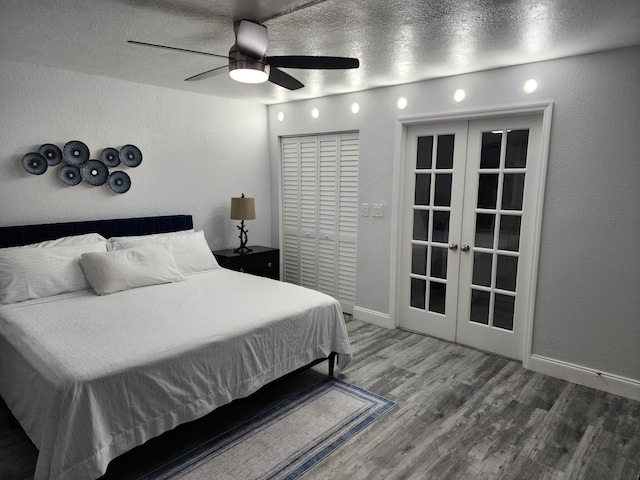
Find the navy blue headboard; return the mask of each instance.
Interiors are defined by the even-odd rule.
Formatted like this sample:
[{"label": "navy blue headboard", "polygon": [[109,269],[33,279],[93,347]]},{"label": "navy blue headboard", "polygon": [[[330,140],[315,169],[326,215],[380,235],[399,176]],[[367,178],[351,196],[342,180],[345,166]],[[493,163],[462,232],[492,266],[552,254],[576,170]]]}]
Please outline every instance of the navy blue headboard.
[{"label": "navy blue headboard", "polygon": [[89,233],[99,233],[105,237],[141,235],[187,230],[193,228],[193,220],[191,215],[171,215],[169,216],[144,217],[121,219],[116,219],[30,225],[0,227],[0,247],[20,246],[67,236]]}]

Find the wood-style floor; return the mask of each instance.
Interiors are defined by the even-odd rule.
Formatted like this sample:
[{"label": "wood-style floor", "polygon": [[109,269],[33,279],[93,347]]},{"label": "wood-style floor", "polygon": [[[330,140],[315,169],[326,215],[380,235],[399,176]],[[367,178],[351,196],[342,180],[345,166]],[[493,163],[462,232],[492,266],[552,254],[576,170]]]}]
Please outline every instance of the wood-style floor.
[{"label": "wood-style floor", "polygon": [[[347,323],[354,352],[354,362],[336,377],[394,400],[398,405],[307,473],[304,479],[475,479],[585,479],[604,480],[621,479],[638,480],[640,473],[640,403],[528,371],[515,362],[435,339],[400,330],[388,330],[350,319]],[[104,479],[130,479],[162,463],[317,381],[326,374],[326,363],[273,383],[247,399],[225,406],[203,419],[178,428],[115,460]],[[3,406],[0,416],[0,479],[15,480],[32,478],[37,452],[20,428],[9,428],[7,411]]]}]

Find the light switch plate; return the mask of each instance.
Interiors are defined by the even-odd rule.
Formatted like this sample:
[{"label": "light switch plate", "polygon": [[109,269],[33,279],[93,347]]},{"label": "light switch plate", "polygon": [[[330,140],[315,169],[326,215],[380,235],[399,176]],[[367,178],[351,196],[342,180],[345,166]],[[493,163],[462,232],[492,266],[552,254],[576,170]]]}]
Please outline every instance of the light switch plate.
[{"label": "light switch plate", "polygon": [[373,208],[372,215],[374,217],[383,217],[383,204],[372,204],[372,210]]},{"label": "light switch plate", "polygon": [[361,206],[361,215],[365,217],[368,216],[369,216],[369,204],[367,203],[362,203]]}]

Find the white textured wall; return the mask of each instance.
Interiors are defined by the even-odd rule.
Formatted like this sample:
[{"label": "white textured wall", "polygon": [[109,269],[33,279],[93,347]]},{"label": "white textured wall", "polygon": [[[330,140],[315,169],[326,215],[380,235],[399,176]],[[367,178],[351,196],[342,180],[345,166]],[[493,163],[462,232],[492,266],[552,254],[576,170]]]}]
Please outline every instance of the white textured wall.
[{"label": "white textured wall", "polygon": [[[0,60],[0,225],[7,225],[183,213],[193,214],[196,228],[203,229],[212,249],[239,245],[235,226],[238,222],[229,220],[230,197],[243,193],[256,198],[257,220],[248,222],[249,244],[271,245],[270,190],[266,107],[258,104],[188,93],[73,72]],[[59,167],[52,167],[42,176],[29,175],[21,166],[21,157],[44,143],[53,143],[61,147],[69,140],[81,140],[89,146],[92,158],[97,158],[103,148],[134,144],[142,150],[144,160],[138,168],[123,168],[132,178],[132,187],[126,194],[113,194],[107,186],[92,187],[85,183],[72,187],[63,186],[55,174]]]},{"label": "white textured wall", "polygon": [[[359,217],[358,261],[356,306],[388,314],[390,291],[391,226],[394,150],[396,119],[400,116],[445,114],[489,108],[512,107],[545,100],[554,102],[534,326],[533,353],[634,379],[640,380],[640,214],[640,101],[637,84],[640,75],[640,47],[607,52],[313,100],[269,106],[269,119],[272,171],[272,243],[277,245],[279,222],[279,135],[285,135],[352,130],[360,131],[360,165],[359,202],[385,204],[385,218]],[[537,78],[540,87],[534,95],[524,95],[522,85],[528,78]],[[457,87],[467,90],[467,99],[459,105],[451,100]],[[401,96],[408,98],[409,106],[401,112],[396,107],[396,99]],[[354,101],[361,105],[360,113],[353,115],[349,108]],[[320,117],[314,121],[309,113],[314,106],[320,110]],[[277,120],[277,112],[285,112],[284,123]]]}]

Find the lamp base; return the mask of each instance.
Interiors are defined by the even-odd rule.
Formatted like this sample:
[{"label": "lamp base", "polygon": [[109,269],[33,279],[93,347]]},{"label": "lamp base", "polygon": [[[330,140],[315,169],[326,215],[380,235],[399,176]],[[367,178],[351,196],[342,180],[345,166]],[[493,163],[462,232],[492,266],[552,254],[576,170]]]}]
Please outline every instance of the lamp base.
[{"label": "lamp base", "polygon": [[240,240],[240,248],[234,249],[234,253],[244,254],[253,251],[246,246],[248,238],[247,237],[247,231],[244,225],[244,220],[242,220],[241,225],[236,227],[241,231],[239,236]]}]

